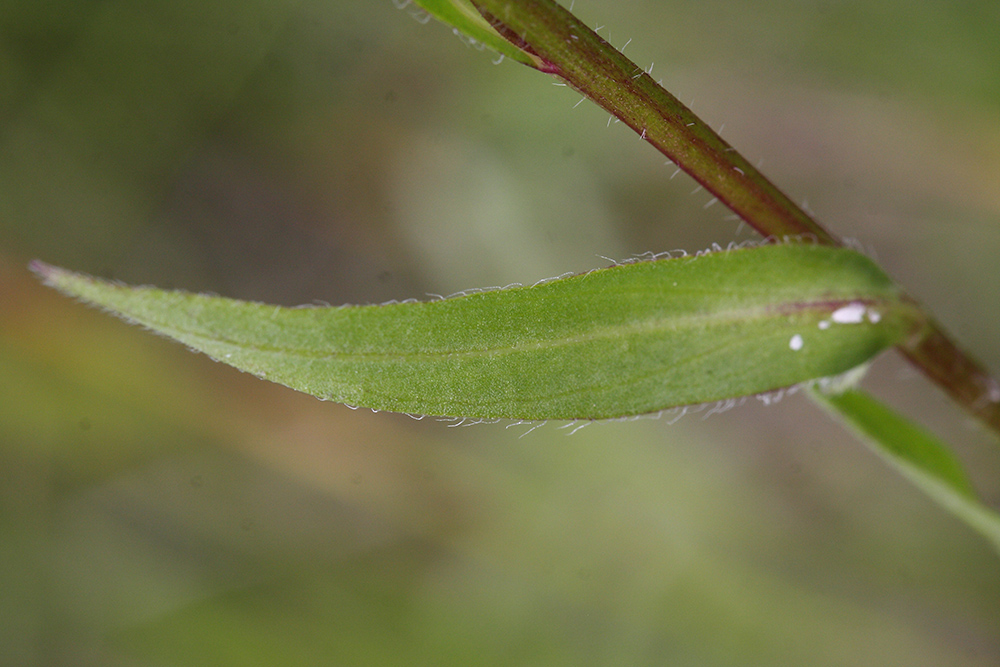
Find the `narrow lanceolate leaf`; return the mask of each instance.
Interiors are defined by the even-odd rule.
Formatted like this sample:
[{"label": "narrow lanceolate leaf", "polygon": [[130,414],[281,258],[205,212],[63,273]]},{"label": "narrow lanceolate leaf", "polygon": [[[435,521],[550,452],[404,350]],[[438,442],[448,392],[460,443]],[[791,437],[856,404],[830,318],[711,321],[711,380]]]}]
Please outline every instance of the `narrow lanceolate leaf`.
[{"label": "narrow lanceolate leaf", "polygon": [[921,316],[871,261],[851,250],[809,245],[776,245],[621,265],[545,283],[428,302],[367,306],[285,308],[208,296],[115,284],[37,263],[32,267],[51,286],[166,335],[227,364],[324,399],[381,410],[474,418],[593,419],[630,415],[769,391],[850,370],[922,327]]},{"label": "narrow lanceolate leaf", "polygon": [[503,38],[494,30],[471,4],[468,0],[415,0],[414,3],[441,22],[451,26],[460,33],[472,39],[474,43],[480,44],[502,55],[531,66],[535,66],[535,59]]},{"label": "narrow lanceolate leaf", "polygon": [[971,486],[960,465],[948,448],[934,436],[858,389],[829,394],[815,389],[812,394],[816,401],[853,429],[872,450],[911,481],[932,499],[990,540],[995,549],[1000,550],[1000,515],[977,500]]}]

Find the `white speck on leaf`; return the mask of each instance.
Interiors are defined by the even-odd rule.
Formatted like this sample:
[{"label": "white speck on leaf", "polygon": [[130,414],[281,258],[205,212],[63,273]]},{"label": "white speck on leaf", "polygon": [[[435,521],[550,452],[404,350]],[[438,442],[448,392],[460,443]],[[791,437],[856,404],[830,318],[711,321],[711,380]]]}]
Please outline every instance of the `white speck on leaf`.
[{"label": "white speck on leaf", "polygon": [[856,324],[862,322],[866,311],[865,305],[861,303],[852,303],[838,309],[832,313],[831,318],[833,322],[840,324]]},{"label": "white speck on leaf", "polygon": [[789,342],[789,346],[792,351],[798,351],[802,349],[804,344],[803,338],[800,334],[796,334],[792,336]]},{"label": "white speck on leaf", "polygon": [[824,330],[826,330],[830,328],[831,324],[832,323],[828,320],[821,320],[818,324],[819,329]]}]

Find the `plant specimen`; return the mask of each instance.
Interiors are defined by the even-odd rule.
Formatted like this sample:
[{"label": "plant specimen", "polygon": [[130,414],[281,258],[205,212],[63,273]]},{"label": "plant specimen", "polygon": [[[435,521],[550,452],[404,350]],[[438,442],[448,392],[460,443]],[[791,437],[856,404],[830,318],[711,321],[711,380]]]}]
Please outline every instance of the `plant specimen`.
[{"label": "plant specimen", "polygon": [[1000,516],[977,501],[960,467],[943,443],[853,386],[868,360],[892,345],[987,427],[1000,433],[1000,384],[948,336],[934,317],[890,280],[870,259],[847,247],[784,194],[706,124],[639,67],[552,0],[424,0],[417,5],[503,55],[564,81],[627,125],[764,237],[762,243],[685,257],[657,257],[527,286],[480,292],[430,302],[358,307],[288,309],[215,297],[116,285],[38,263],[32,267],[48,284],[182,342],[218,360],[322,398],[375,409],[479,419],[586,420],[622,417],[693,404],[725,400],[801,385],[928,494],[1000,547]]}]

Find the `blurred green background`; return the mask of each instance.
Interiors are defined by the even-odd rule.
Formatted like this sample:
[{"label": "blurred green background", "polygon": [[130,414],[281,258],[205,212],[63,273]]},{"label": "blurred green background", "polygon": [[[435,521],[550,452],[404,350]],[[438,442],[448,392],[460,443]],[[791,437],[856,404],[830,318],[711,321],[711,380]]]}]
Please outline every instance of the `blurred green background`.
[{"label": "blurred green background", "polygon": [[[472,426],[351,410],[258,381],[45,290],[25,270],[31,257],[108,277],[277,303],[370,303],[536,280],[648,251],[693,250],[753,237],[694,185],[623,127],[545,76],[465,46],[445,28],[389,1],[5,0],[0,17],[0,663],[12,665],[995,665],[1000,659],[1000,561],[984,542],[920,495],[799,395],[768,406],[754,399],[726,413],[594,424],[570,436],[561,424]],[[983,1],[575,1],[575,12],[653,73],[786,190],[839,234],[856,239],[992,368],[1000,369],[997,326],[1000,309],[1000,3]],[[867,385],[953,442],[989,503],[1000,505],[1000,449],[891,353],[877,363]]]}]

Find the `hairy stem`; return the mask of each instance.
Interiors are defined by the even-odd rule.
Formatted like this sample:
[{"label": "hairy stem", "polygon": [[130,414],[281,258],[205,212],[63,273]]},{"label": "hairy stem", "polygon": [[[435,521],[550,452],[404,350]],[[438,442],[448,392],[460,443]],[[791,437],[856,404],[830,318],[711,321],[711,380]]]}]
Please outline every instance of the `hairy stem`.
[{"label": "hairy stem", "polygon": [[[499,34],[530,56],[532,67],[560,78],[633,129],[762,235],[779,240],[789,236],[811,237],[820,245],[841,245],[841,241],[794,203],[704,122],[640,68],[553,0],[470,0]],[[978,419],[1000,434],[1000,385],[981,364],[959,348],[930,316],[924,335],[899,346],[904,356]]]},{"label": "hairy stem", "polygon": [[924,335],[911,342],[900,343],[897,347],[906,358],[968,411],[1000,434],[1000,383],[976,360],[959,348],[943,331],[938,323],[931,321]]},{"label": "hairy stem", "polygon": [[619,52],[565,9],[550,0],[472,0],[483,15],[500,34],[534,57],[536,68],[560,78],[634,130],[763,235],[781,239],[788,236],[807,236],[824,245],[839,245],[838,240],[797,206],[741,155],[682,103],[653,80],[649,74]]}]

